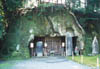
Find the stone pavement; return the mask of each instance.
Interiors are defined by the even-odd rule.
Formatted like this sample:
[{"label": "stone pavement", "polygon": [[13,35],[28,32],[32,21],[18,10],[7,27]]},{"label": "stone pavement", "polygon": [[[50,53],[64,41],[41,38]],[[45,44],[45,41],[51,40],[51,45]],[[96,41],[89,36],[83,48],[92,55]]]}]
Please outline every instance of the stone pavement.
[{"label": "stone pavement", "polygon": [[83,65],[79,64],[75,62],[68,60],[63,57],[44,57],[46,58],[39,57],[35,58],[37,57],[34,58],[34,56],[32,59],[26,60],[18,61],[15,63],[14,64],[12,67],[7,68],[6,66],[4,69],[10,69],[8,68],[12,69],[91,69],[93,68]]}]

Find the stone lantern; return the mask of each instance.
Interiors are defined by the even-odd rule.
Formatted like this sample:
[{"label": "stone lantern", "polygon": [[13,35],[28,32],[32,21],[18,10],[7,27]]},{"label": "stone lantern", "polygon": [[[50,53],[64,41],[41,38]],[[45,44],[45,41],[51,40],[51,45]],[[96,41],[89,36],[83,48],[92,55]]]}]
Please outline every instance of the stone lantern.
[{"label": "stone lantern", "polygon": [[30,48],[34,48],[34,43],[30,43]]}]

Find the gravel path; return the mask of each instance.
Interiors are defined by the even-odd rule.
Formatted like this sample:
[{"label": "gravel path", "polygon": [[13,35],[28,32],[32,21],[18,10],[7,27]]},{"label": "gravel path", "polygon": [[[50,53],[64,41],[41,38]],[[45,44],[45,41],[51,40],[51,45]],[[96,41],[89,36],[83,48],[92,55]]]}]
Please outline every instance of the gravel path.
[{"label": "gravel path", "polygon": [[49,57],[41,58],[37,57],[39,58],[33,58],[28,60],[24,60],[9,62],[12,63],[12,66],[8,67],[10,66],[1,68],[0,69],[93,69],[87,66],[83,65],[82,65],[72,61],[68,60],[63,57]]}]

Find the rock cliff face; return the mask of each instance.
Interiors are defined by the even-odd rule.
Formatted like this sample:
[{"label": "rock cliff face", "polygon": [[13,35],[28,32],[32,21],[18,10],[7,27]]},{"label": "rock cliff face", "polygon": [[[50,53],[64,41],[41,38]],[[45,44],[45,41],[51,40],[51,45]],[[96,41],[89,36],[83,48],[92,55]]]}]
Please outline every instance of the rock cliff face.
[{"label": "rock cliff face", "polygon": [[[83,35],[83,30],[75,18],[75,17],[72,13],[67,10],[63,9],[60,9],[60,10],[56,8],[56,10],[54,9],[55,7],[44,8],[42,7],[38,8],[34,8],[31,6],[34,6],[29,3],[31,3],[31,0],[29,0],[30,2],[26,2],[26,4],[23,3],[23,7],[25,8],[21,9],[19,7],[19,10],[21,14],[20,16],[18,11],[14,14],[18,17],[13,18],[15,17],[13,17],[14,13],[10,19],[9,24],[8,33],[6,34],[6,38],[3,45],[4,45],[4,49],[6,48],[8,51],[8,53],[12,53],[13,56],[16,56],[15,53],[25,57],[29,57],[29,50],[28,46],[30,41],[35,38],[33,37],[36,36],[55,36],[53,35],[58,36],[66,36],[66,32],[70,32],[73,33],[73,36],[79,36],[78,40],[81,40]],[[16,50],[18,50],[19,48],[19,52],[16,52]],[[23,14],[22,13],[22,12],[27,12]],[[25,9],[27,8],[32,8],[30,9]],[[24,53],[23,54],[23,55],[20,54]],[[44,9],[41,9],[42,8]],[[48,11],[45,11],[46,10]],[[10,47],[7,47],[8,46]]]}]

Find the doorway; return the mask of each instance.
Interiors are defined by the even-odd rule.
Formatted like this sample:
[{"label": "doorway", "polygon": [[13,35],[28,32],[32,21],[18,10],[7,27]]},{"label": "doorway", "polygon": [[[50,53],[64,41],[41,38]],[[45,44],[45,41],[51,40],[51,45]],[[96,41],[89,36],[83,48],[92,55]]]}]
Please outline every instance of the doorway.
[{"label": "doorway", "polygon": [[[61,36],[57,37],[35,37],[33,42],[34,44],[34,48],[31,50],[34,50],[30,52],[34,53],[34,56],[53,56],[51,55],[58,56],[63,56],[61,55],[65,54],[66,50],[66,46],[65,43],[66,45],[65,40],[65,36]],[[63,48],[62,46],[63,44]],[[46,45],[48,46],[45,46]]]},{"label": "doorway", "polygon": [[67,55],[70,56],[71,56],[73,52],[74,56],[75,54],[76,56],[75,51],[76,46],[77,42],[77,38],[79,37],[75,36],[72,36],[74,37],[67,37],[66,42],[67,40],[67,48],[66,52],[67,50]]},{"label": "doorway", "polygon": [[76,55],[75,50],[77,43],[77,38],[79,37],[75,36],[73,37],[72,38],[73,49],[73,54]]},{"label": "doorway", "polygon": [[37,43],[36,41],[36,52],[37,56],[43,56],[43,42],[42,41],[38,41]]},{"label": "doorway", "polygon": [[45,42],[47,45],[46,52],[48,56],[54,55],[55,56],[61,56],[65,50],[63,49],[65,48],[64,46],[62,50],[62,42],[65,43],[65,39],[62,39],[62,37],[47,37],[45,38]]}]

